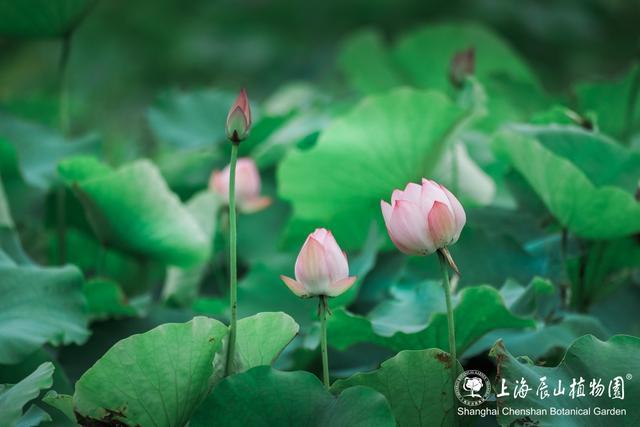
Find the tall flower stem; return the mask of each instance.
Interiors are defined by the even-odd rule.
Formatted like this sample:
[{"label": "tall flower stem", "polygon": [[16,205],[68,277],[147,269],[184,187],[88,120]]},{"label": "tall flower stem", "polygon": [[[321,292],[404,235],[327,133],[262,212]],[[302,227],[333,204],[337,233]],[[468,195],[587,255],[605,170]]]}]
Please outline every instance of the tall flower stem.
[{"label": "tall flower stem", "polygon": [[449,277],[449,267],[450,265],[445,252],[447,249],[445,248],[438,251],[438,255],[443,278],[443,288],[445,293],[446,307],[447,311],[448,331],[449,351],[452,359],[451,378],[451,388],[455,387],[455,383],[457,375],[457,365],[456,346],[453,310],[451,298],[451,289]]},{"label": "tall flower stem", "polygon": [[227,353],[225,367],[225,377],[231,373],[231,366],[234,360],[237,329],[237,223],[235,188],[236,174],[236,166],[238,154],[238,144],[233,142],[231,152],[229,183],[229,251],[230,257],[229,261],[230,269],[230,306],[231,312],[228,341]]},{"label": "tall flower stem", "polygon": [[330,386],[330,381],[328,359],[327,329],[327,315],[329,310],[328,305],[327,296],[319,296],[319,305],[318,310],[320,318],[321,324],[321,350],[323,374],[323,382],[326,389],[329,390]]}]

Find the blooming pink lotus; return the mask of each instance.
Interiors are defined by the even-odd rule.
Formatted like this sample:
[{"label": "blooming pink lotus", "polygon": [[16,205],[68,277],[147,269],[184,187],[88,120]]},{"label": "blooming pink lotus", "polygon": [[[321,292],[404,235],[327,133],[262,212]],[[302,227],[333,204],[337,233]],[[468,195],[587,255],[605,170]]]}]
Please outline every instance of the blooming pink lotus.
[{"label": "blooming pink lotus", "polygon": [[[236,199],[239,209],[245,213],[255,212],[263,209],[270,204],[271,200],[269,197],[260,197],[261,183],[259,172],[253,160],[249,158],[241,158],[237,160],[235,192]],[[209,182],[209,189],[221,196],[228,204],[229,198],[229,184],[230,168],[228,165],[221,171],[214,171],[211,176]]]},{"label": "blooming pink lotus", "polygon": [[320,227],[308,236],[298,256],[295,266],[295,274],[296,280],[286,276],[279,276],[293,293],[300,297],[306,298],[314,296],[322,296],[335,297],[350,289],[357,277],[349,277],[349,269],[346,255],[341,249],[330,231]]},{"label": "blooming pink lotus", "polygon": [[422,186],[415,183],[409,183],[403,191],[397,189],[392,193],[391,204],[381,200],[381,207],[385,222],[390,238],[399,250],[407,254],[418,255],[427,255],[442,249],[456,242],[466,221],[466,216],[462,206],[456,197],[443,186],[433,181],[422,178]]}]

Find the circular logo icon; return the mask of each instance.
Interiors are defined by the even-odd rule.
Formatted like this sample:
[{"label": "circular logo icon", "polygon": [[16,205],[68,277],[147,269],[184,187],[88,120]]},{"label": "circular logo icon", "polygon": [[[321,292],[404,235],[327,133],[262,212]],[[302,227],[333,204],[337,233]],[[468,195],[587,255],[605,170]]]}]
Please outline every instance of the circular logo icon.
[{"label": "circular logo icon", "polygon": [[466,370],[457,377],[454,387],[455,394],[460,402],[468,406],[478,406],[488,399],[491,391],[491,385],[487,376],[479,370]]}]

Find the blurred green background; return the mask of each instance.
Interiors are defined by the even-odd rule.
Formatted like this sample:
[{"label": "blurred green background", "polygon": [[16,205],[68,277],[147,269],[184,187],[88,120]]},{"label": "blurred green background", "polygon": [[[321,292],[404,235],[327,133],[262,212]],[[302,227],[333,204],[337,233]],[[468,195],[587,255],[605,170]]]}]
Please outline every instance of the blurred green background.
[{"label": "blurred green background", "polygon": [[[72,125],[74,132],[99,129],[110,145],[119,140],[138,144],[142,149],[152,143],[144,118],[145,109],[161,91],[174,87],[187,89],[210,86],[236,89],[240,85],[247,86],[255,100],[266,96],[287,80],[310,79],[338,90],[343,87],[335,66],[335,57],[342,39],[355,30],[367,27],[379,28],[389,40],[421,24],[441,21],[470,20],[485,24],[503,36],[522,54],[550,91],[566,93],[573,82],[598,76],[609,77],[622,74],[637,56],[640,48],[640,4],[634,0],[562,0],[553,2],[494,0],[458,1],[388,1],[372,0],[307,2],[278,0],[224,1],[193,0],[186,2],[163,0],[140,2],[110,0],[96,2],[73,36],[69,70]],[[0,101],[2,108],[50,124],[56,123],[58,68],[61,45],[60,41],[28,38],[17,39],[0,36]]]},{"label": "blurred green background", "polygon": [[[254,115],[252,135],[240,145],[240,156],[252,156],[261,172],[263,194],[274,200],[267,210],[239,217],[239,317],[267,311],[287,312],[301,328],[277,362],[278,368],[319,372],[317,314],[313,301],[295,298],[280,281],[279,274],[291,274],[300,245],[315,227],[331,228],[360,280],[348,293],[330,302],[335,315],[329,323],[332,375],[342,377],[372,369],[402,349],[448,348],[435,317],[444,311],[436,257],[408,257],[395,250],[385,231],[378,203],[399,188],[426,175],[449,187],[464,204],[468,220],[460,240],[450,249],[463,273],[456,294],[463,345],[459,349],[465,367],[496,373],[488,351],[500,337],[513,355],[525,355],[547,366],[556,366],[573,340],[589,333],[603,340],[620,333],[640,334],[637,312],[640,302],[640,207],[637,194],[640,165],[640,2],[631,0],[477,1],[236,1],[0,0],[0,191],[0,273],[16,280],[0,280],[0,294],[19,298],[35,289],[32,299],[0,300],[0,315],[10,307],[25,327],[4,327],[10,334],[0,338],[0,384],[17,382],[44,360],[56,363],[55,391],[73,394],[73,385],[116,341],[164,323],[186,321],[200,313],[225,321],[228,317],[228,208],[207,186],[210,173],[227,165],[230,150],[224,134],[225,116],[240,87],[247,87]],[[470,46],[476,48],[476,72],[460,83],[448,80],[452,56]],[[640,343],[635,337],[622,356],[632,360]],[[51,291],[58,300],[52,305],[44,294]],[[594,362],[594,370],[615,368]],[[50,309],[63,321],[54,325]],[[410,338],[396,340],[398,331]]]}]

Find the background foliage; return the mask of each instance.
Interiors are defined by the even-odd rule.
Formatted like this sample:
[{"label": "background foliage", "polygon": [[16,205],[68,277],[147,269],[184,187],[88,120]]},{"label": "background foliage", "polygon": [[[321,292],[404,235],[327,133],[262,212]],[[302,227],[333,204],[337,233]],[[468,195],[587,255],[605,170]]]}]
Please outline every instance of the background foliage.
[{"label": "background foliage", "polygon": [[[640,70],[638,58],[640,10],[635,1],[565,0],[546,5],[536,1],[350,2],[245,1],[131,2],[88,0],[0,0],[0,373],[0,426],[105,422],[165,426],[198,425],[298,424],[311,418],[318,425],[455,425],[449,372],[455,366],[481,370],[491,377],[557,375],[568,380],[569,371],[590,377],[634,374],[627,390],[628,425],[638,425],[638,408],[640,273]],[[447,185],[464,203],[468,220],[459,242],[451,250],[462,273],[454,297],[459,362],[448,357],[444,303],[435,257],[410,258],[396,252],[386,235],[378,205],[396,188],[429,176]],[[239,217],[239,358],[233,362],[233,376],[222,380],[221,364],[226,346],[228,214],[222,200],[206,189],[210,173],[225,166],[230,152],[224,136],[224,119],[239,87],[247,87],[255,117],[251,137],[240,146],[241,155],[253,157],[260,169],[264,193],[274,200],[267,210]],[[349,256],[351,273],[359,278],[352,290],[330,302],[329,339],[333,387],[327,392],[319,380],[319,331],[315,302],[295,298],[277,278],[292,273],[296,254],[306,235],[320,225],[331,228]],[[457,85],[448,78],[453,54],[474,47],[476,72]],[[518,419],[462,419],[464,425],[508,425]],[[530,422],[576,425],[574,421],[539,418]]]}]

